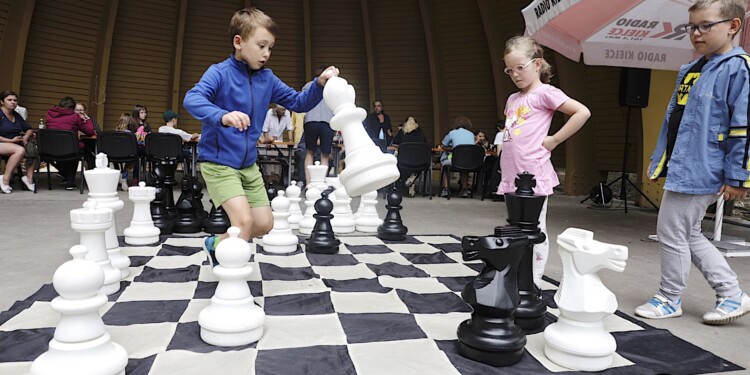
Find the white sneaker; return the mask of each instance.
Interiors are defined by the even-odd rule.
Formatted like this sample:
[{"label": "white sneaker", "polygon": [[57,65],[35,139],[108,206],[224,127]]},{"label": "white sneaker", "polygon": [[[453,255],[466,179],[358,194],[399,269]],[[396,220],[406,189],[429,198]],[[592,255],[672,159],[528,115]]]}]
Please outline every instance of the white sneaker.
[{"label": "white sneaker", "polygon": [[23,176],[22,175],[21,180],[28,189],[30,191],[35,191],[35,185],[33,182],[29,182],[27,176]]},{"label": "white sneaker", "polygon": [[750,311],[750,298],[746,293],[742,293],[738,298],[723,297],[718,299],[715,309],[703,315],[703,323],[711,325],[725,325],[730,323],[749,313]]},{"label": "white sneaker", "polygon": [[120,187],[122,190],[123,191],[128,192],[129,187],[128,186],[127,179],[121,179],[120,182]]},{"label": "white sneaker", "polygon": [[637,307],[635,310],[635,315],[641,317],[649,319],[662,319],[678,317],[682,315],[681,303],[681,299],[675,303],[662,296],[657,294],[646,303]]},{"label": "white sneaker", "polygon": [[3,179],[3,175],[0,175],[0,189],[3,193],[8,194],[9,194],[12,192],[12,188],[8,185],[4,184]]}]

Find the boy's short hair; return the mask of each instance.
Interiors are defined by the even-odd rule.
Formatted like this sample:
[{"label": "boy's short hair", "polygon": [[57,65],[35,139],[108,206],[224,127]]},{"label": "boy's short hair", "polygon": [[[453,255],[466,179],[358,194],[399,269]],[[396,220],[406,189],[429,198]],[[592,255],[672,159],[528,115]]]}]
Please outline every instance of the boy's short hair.
[{"label": "boy's short hair", "polygon": [[251,36],[257,28],[262,27],[266,29],[275,37],[277,36],[278,30],[277,26],[273,19],[257,8],[249,7],[236,11],[231,19],[229,28],[230,40],[233,46],[234,35],[240,35],[243,41]]},{"label": "boy's short hair", "polygon": [[61,99],[57,106],[61,108],[72,110],[76,107],[76,102],[72,97],[66,96]]},{"label": "boy's short hair", "polygon": [[688,9],[689,12],[705,9],[716,3],[720,4],[719,8],[720,16],[723,18],[732,19],[737,18],[743,21],[746,13],[747,1],[745,0],[697,0]]}]

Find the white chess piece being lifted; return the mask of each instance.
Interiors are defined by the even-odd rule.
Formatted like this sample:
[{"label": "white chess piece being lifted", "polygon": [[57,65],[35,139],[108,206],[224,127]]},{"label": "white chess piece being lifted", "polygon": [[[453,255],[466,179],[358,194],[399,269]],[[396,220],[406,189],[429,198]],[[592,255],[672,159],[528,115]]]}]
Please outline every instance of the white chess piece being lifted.
[{"label": "white chess piece being lifted", "polygon": [[349,85],[345,79],[338,77],[330,77],[326,83],[323,94],[326,105],[335,113],[330,123],[332,129],[342,132],[347,154],[346,168],[339,175],[340,181],[345,187],[350,196],[358,196],[388,185],[399,178],[399,173],[396,159],[393,155],[382,153],[369,137],[362,124],[367,115],[365,109],[354,106],[355,92],[353,86]]},{"label": "white chess piece being lifted", "polygon": [[603,319],[617,311],[617,298],[602,282],[597,273],[601,268],[623,273],[628,255],[628,247],[594,241],[592,232],[574,228],[567,228],[557,239],[563,266],[563,276],[561,284],[554,298],[560,312],[557,322],[550,325],[544,331],[545,346],[544,353],[554,363],[574,370],[593,371],[601,371],[611,366],[616,348],[615,338],[604,329]]}]

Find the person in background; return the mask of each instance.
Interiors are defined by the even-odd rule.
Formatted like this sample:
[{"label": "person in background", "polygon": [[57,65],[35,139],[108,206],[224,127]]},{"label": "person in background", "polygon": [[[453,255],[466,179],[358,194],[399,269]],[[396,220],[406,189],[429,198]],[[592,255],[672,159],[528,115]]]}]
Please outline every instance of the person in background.
[{"label": "person in background", "polygon": [[[461,145],[467,144],[469,145],[474,144],[475,140],[474,134],[471,130],[472,126],[471,120],[467,117],[462,116],[455,118],[455,127],[443,139],[441,145],[445,148],[452,148]],[[449,197],[449,179],[450,175],[447,171],[452,164],[450,151],[441,153],[441,163],[443,171],[442,186],[440,197]],[[459,172],[460,190],[461,197],[465,198],[470,196],[470,192],[468,188],[468,172]]]},{"label": "person in background", "polygon": [[[46,128],[51,129],[56,129],[73,131],[77,133],[81,133],[85,136],[95,136],[95,130],[94,125],[90,118],[85,119],[75,112],[76,101],[70,97],[63,97],[60,101],[57,106],[50,108],[45,115]],[[76,190],[75,180],[76,170],[78,163],[77,161],[66,161],[64,162],[57,162],[57,168],[63,176],[63,184],[66,190]],[[84,147],[84,143],[79,140],[79,148],[83,151]]]},{"label": "person in background", "polygon": [[650,180],[666,177],[663,195],[657,221],[657,232],[661,254],[661,277],[657,294],[635,310],[635,315],[651,319],[675,318],[682,315],[682,296],[686,290],[691,264],[695,265],[708,282],[716,296],[715,308],[702,316],[703,323],[711,325],[727,325],[750,312],[750,298],[741,288],[738,277],[722,254],[702,233],[701,226],[707,207],[721,196],[726,200],[744,199],[750,186],[748,124],[750,120],[750,57],[741,47],[733,47],[733,41],[741,31],[746,14],[747,0],[696,0],[689,8],[689,22],[681,27],[688,36],[697,54],[702,56],[680,68],[674,93],[670,99],[648,170]]},{"label": "person in background", "polygon": [[[84,146],[84,158],[86,165],[86,169],[89,170],[95,168],[96,143],[96,139],[86,139],[82,139]],[[97,133],[101,131],[96,121],[89,116],[86,111],[86,107],[84,103],[77,102],[74,110],[84,121],[91,120],[94,125],[95,131]],[[79,137],[82,136],[79,132]]]},{"label": "person in background", "polygon": [[[406,120],[399,131],[394,138],[392,144],[397,146],[403,143],[410,142],[423,143],[427,143],[426,136],[416,121],[415,118],[410,116]],[[411,173],[407,176],[405,171],[402,170],[400,180],[408,189],[408,196],[413,198],[416,194],[414,182],[419,174],[415,173]]]},{"label": "person in background", "polygon": [[[306,113],[304,127],[306,155],[304,164],[306,172],[309,165],[313,165],[315,152],[320,152],[321,165],[328,165],[332,151],[334,132],[330,125],[333,113],[324,101],[320,101],[317,105]],[[322,74],[326,69],[326,65],[320,65],[317,70],[318,75]],[[309,185],[310,180],[310,176],[305,173],[305,186]],[[303,87],[303,91],[309,90],[311,84],[310,82]]]},{"label": "person in background", "polygon": [[275,141],[284,141],[284,130],[287,130],[287,140],[294,142],[293,126],[290,112],[280,105],[276,104],[274,108],[269,109],[266,115],[262,130],[261,143],[271,143]]},{"label": "person in background", "polygon": [[363,122],[365,129],[372,140],[380,147],[382,152],[386,152],[386,146],[391,143],[392,134],[390,117],[385,112],[383,103],[380,99],[373,101],[373,112],[368,115]]},{"label": "person in background", "polygon": [[[183,142],[197,142],[200,138],[200,134],[196,133],[189,133],[176,127],[179,115],[169,109],[168,111],[164,111],[163,118],[165,125],[159,127],[157,132],[162,133],[177,134],[182,138]],[[183,160],[189,161],[192,156],[190,145],[187,144],[183,146]],[[186,170],[183,173],[191,174],[190,163],[185,163]]]},{"label": "person in background", "polygon": [[484,131],[478,130],[475,136],[475,144],[476,144],[482,147],[485,151],[489,151],[491,149],[491,145],[488,140]]},{"label": "person in background", "polygon": [[[152,132],[151,126],[148,121],[148,111],[146,107],[137,103],[130,114],[135,121],[131,126],[130,131],[135,134],[138,144],[138,151],[141,159],[145,158],[145,141],[146,135]],[[136,163],[133,167],[133,186],[137,186],[141,175],[140,171],[142,166],[141,163]]]},{"label": "person in background", "polygon": [[[118,122],[115,128],[115,131],[124,132],[130,133],[130,128],[136,126],[135,120],[130,113],[125,112],[120,115]],[[132,170],[133,166],[133,163],[123,163],[117,166],[121,171],[120,190],[124,191],[128,191],[128,182],[129,170]]]},{"label": "person in background", "polygon": [[[18,98],[17,94],[13,91],[5,90],[0,93],[0,156],[4,156],[8,158],[6,162],[4,174],[0,176],[0,191],[8,195],[13,191],[9,184],[14,171],[26,155],[26,145],[33,140],[34,132],[26,122],[16,110],[17,106]],[[33,176],[36,164],[36,158],[27,158],[26,163],[26,174],[20,178],[24,184],[30,191],[34,191],[35,185],[33,182]]]},{"label": "person in background", "polygon": [[504,196],[497,193],[497,189],[501,179],[501,171],[499,161],[501,154],[503,145],[503,141],[505,125],[503,121],[499,120],[496,124],[496,128],[497,132],[493,143],[495,154],[495,163],[491,171],[490,188],[488,189],[492,197],[493,201],[504,201]]}]

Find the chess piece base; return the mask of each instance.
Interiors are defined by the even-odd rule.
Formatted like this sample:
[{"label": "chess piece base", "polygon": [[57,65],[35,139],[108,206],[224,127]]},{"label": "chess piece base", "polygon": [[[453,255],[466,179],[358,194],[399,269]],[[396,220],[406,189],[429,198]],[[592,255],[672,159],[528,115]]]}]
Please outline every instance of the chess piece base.
[{"label": "chess piece base", "polygon": [[296,251],[298,247],[297,241],[297,237],[293,236],[295,242],[291,244],[278,244],[268,243],[264,239],[263,244],[263,250],[266,252],[276,254],[285,254],[292,253]]},{"label": "chess piece base", "polygon": [[242,346],[258,341],[263,336],[265,315],[262,309],[255,304],[252,296],[244,299],[234,301],[222,300],[212,297],[211,304],[200,312],[198,321],[201,328],[200,335],[203,341],[212,345],[225,347]]},{"label": "chess piece base", "polygon": [[322,254],[334,254],[338,253],[340,242],[337,238],[332,241],[327,240],[324,242],[315,240],[309,237],[305,242],[306,248],[306,252]]},{"label": "chess piece base", "polygon": [[380,225],[377,229],[377,236],[379,239],[393,241],[402,241],[406,239],[407,232],[406,227],[396,228],[391,228],[384,225]]},{"label": "chess piece base", "polygon": [[601,371],[610,367],[613,361],[613,355],[616,350],[616,342],[612,335],[605,330],[602,322],[583,322],[573,321],[560,315],[558,322],[549,325],[544,332],[545,347],[543,352],[551,361],[559,365],[573,370],[586,371]]},{"label": "chess piece base", "polygon": [[474,314],[472,318],[461,323],[458,328],[459,354],[476,361],[499,367],[513,365],[522,359],[526,342],[526,336],[518,327],[513,326],[512,319],[482,317]]},{"label": "chess piece base", "polygon": [[[378,153],[374,160],[369,160],[361,165],[350,164],[339,174],[339,179],[346,188],[349,196],[360,196],[368,192],[373,191],[388,185],[396,180],[400,177],[400,173],[396,166],[396,158],[389,154],[382,154]],[[355,160],[355,155],[347,155],[347,159]]]},{"label": "chess piece base", "polygon": [[110,335],[105,332],[102,336],[94,340],[78,343],[63,343],[54,339],[49,342],[49,350],[37,358],[31,365],[30,374],[35,375],[58,374],[101,375],[124,375],[128,360],[128,354],[122,346],[110,341]]},{"label": "chess piece base", "polygon": [[527,332],[533,332],[541,329],[544,325],[546,312],[547,308],[541,297],[541,290],[535,288],[533,292],[529,291],[519,290],[520,302],[514,314],[515,320],[515,325]]},{"label": "chess piece base", "polygon": [[160,232],[158,228],[154,227],[151,222],[148,227],[140,228],[136,226],[131,226],[123,231],[125,243],[131,245],[151,245],[159,242],[160,237],[159,236]]}]

